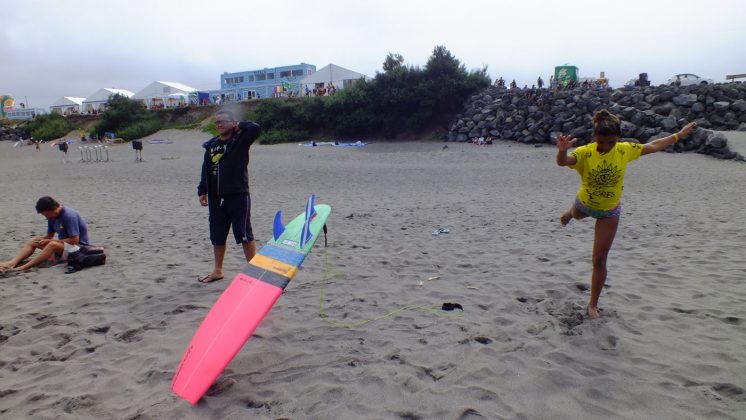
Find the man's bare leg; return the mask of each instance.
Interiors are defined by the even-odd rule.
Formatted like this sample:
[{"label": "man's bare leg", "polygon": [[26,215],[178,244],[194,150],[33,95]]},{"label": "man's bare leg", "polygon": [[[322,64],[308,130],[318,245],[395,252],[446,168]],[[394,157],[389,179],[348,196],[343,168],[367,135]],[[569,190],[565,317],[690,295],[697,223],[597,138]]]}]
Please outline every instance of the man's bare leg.
[{"label": "man's bare leg", "polygon": [[250,262],[252,258],[256,255],[256,242],[252,240],[253,241],[243,242],[242,245],[243,249],[247,263]]},{"label": "man's bare leg", "polygon": [[213,245],[214,255],[214,269],[210,276],[215,279],[223,278],[223,270],[222,270],[224,258],[226,251],[226,245]]},{"label": "man's bare leg", "polygon": [[44,248],[41,253],[38,254],[28,262],[25,264],[14,269],[18,271],[23,271],[39,265],[45,262],[56,253],[62,254],[64,250],[64,244],[60,241],[50,241]]},{"label": "man's bare leg", "polygon": [[23,261],[32,255],[38,247],[36,244],[41,238],[35,237],[27,241],[15,257],[8,261],[0,263],[0,268],[10,269],[14,268],[22,261]]}]

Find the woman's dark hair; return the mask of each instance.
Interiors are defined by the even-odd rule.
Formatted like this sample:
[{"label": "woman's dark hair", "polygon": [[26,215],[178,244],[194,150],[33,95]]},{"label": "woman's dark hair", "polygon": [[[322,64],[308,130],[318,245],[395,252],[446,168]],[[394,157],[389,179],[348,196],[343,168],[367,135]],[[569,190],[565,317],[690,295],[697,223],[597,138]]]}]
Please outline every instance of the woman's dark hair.
[{"label": "woman's dark hair", "polygon": [[45,196],[40,198],[37,202],[35,207],[38,214],[44,211],[53,211],[59,207],[60,205],[56,200],[49,196]]},{"label": "woman's dark hair", "polygon": [[602,109],[595,112],[593,116],[593,135],[614,135],[621,136],[621,122],[619,118],[606,109]]}]

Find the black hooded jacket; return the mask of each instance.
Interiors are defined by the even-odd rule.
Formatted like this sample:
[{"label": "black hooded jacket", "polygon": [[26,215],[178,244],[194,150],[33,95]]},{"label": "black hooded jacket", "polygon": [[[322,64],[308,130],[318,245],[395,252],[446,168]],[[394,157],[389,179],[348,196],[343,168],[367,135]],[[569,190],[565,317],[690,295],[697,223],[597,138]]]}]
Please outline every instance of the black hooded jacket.
[{"label": "black hooded jacket", "polygon": [[[239,123],[237,131],[229,141],[225,142],[218,137],[214,137],[203,144],[205,150],[201,174],[201,180],[197,189],[198,195],[225,196],[225,195],[249,192],[248,168],[249,160],[249,149],[261,132],[260,126],[252,122],[245,121]],[[212,163],[212,151],[217,147],[225,146],[222,155],[216,158],[218,162]]]}]

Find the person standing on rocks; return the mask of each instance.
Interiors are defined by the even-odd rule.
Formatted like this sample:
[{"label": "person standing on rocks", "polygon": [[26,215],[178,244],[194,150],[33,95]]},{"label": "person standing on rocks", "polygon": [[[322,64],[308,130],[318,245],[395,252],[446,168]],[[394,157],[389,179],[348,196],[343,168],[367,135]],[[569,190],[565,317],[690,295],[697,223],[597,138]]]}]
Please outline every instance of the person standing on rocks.
[{"label": "person standing on rocks", "polygon": [[542,89],[544,84],[544,83],[541,77],[540,76],[537,80],[537,83],[538,89]]},{"label": "person standing on rocks", "polygon": [[607,276],[606,261],[616,233],[622,208],[620,201],[622,193],[624,176],[627,164],[643,155],[658,152],[686,137],[698,127],[693,121],[673,135],[643,144],[619,141],[621,134],[621,120],[604,108],[593,114],[593,141],[587,145],[579,147],[568,155],[567,151],[576,143],[576,139],[566,135],[559,136],[557,140],[558,151],[556,161],[559,166],[566,166],[576,170],[581,178],[581,187],[573,203],[568,210],[561,215],[560,221],[563,227],[573,219],[582,219],[589,216],[596,219],[592,259],[591,295],[587,310],[591,319],[600,317],[598,301]]}]

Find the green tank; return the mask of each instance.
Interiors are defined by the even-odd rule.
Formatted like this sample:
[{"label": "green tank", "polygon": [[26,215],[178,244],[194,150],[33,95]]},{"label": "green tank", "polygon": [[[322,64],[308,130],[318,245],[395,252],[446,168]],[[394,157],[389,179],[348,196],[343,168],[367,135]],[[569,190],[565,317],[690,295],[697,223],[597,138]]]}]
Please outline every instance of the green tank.
[{"label": "green tank", "polygon": [[555,80],[562,81],[566,80],[570,80],[576,82],[578,81],[578,70],[579,70],[577,66],[567,65],[561,66],[555,66],[554,76]]}]

